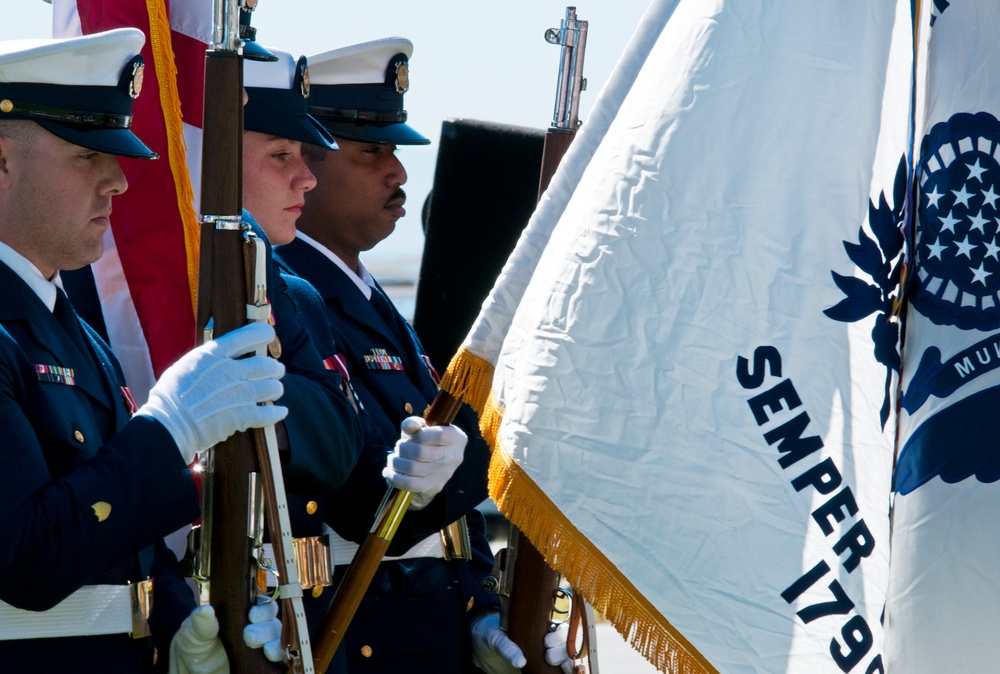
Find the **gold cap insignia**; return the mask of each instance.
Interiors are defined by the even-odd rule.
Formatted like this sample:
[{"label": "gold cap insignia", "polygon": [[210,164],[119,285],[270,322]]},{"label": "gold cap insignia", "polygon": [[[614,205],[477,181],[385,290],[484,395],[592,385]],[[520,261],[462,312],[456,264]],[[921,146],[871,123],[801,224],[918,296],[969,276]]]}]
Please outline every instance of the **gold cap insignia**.
[{"label": "gold cap insignia", "polygon": [[301,77],[300,90],[303,97],[308,98],[310,94],[310,79],[308,66],[303,66],[301,72]]},{"label": "gold cap insignia", "polygon": [[140,95],[142,87],[143,81],[144,65],[141,63],[136,63],[133,68],[132,80],[129,87],[129,94],[132,99],[136,99]]},{"label": "gold cap insignia", "polygon": [[0,102],[0,111],[5,112],[3,113],[8,113],[12,111],[14,107],[13,103],[9,99],[5,99]]},{"label": "gold cap insignia", "polygon": [[318,505],[316,501],[310,500],[306,505],[306,512],[311,515],[316,513],[318,509]]},{"label": "gold cap insignia", "polygon": [[406,62],[399,62],[395,64],[396,70],[396,78],[395,85],[397,93],[402,94],[406,93],[409,88],[409,81],[408,66]]},{"label": "gold cap insignia", "polygon": [[105,521],[109,516],[112,509],[111,505],[106,502],[100,501],[95,503],[91,506],[99,522]]}]

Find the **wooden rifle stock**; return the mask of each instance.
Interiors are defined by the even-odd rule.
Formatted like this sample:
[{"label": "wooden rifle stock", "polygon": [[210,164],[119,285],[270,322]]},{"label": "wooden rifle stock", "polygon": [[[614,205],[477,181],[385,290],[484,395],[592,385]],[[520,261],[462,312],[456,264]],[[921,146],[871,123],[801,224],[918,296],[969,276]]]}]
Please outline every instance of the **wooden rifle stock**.
[{"label": "wooden rifle stock", "polygon": [[[208,597],[220,624],[219,636],[228,655],[232,671],[251,674],[266,674],[287,669],[267,660],[262,650],[246,647],[242,634],[259,591],[259,568],[255,553],[255,533],[262,533],[261,511],[266,511],[271,532],[275,532],[273,544],[279,572],[284,572],[284,558],[276,519],[278,511],[273,485],[277,477],[269,467],[266,430],[256,429],[252,432],[237,433],[212,449],[206,481],[202,534],[209,539],[200,547],[209,557],[199,563],[202,583],[207,580]],[[247,304],[254,304],[255,264],[242,228],[242,170],[243,98],[242,57],[237,48],[214,48],[206,53],[201,196],[202,225],[200,247],[196,341],[222,335],[247,323]],[[216,1],[216,39],[226,35],[225,44],[236,45],[235,29],[237,4],[231,0]],[[295,620],[283,620],[283,642],[297,652],[299,644],[299,628]],[[302,672],[301,660],[290,659],[291,671]],[[227,39],[231,27],[233,39]]]},{"label": "wooden rifle stock", "polygon": [[[512,574],[511,593],[505,618],[509,638],[517,644],[528,662],[522,670],[523,674],[561,674],[561,668],[547,664],[545,660],[544,636],[551,631],[552,614],[560,579],[559,574],[546,563],[543,556],[517,528],[512,525],[508,536],[508,572]],[[545,191],[561,160],[575,136],[575,129],[562,129],[550,126],[545,135],[538,193],[539,200]]]},{"label": "wooden rifle stock", "polygon": [[527,662],[522,671],[526,674],[561,674],[561,667],[549,665],[545,660],[544,636],[552,630],[552,615],[560,579],[560,575],[546,563],[543,556],[519,530],[512,525],[508,537],[508,572],[512,574],[511,588],[507,614],[504,618],[509,637],[522,650]]},{"label": "wooden rifle stock", "polygon": [[547,130],[544,140],[538,192],[539,200],[547,188],[562,158],[568,149],[576,134],[576,129],[564,129],[551,127]]},{"label": "wooden rifle stock", "polygon": [[[522,670],[525,674],[561,674],[561,669],[545,662],[544,636],[551,631],[553,609],[556,601],[560,575],[546,563],[542,553],[512,524],[508,540],[508,573],[512,574],[507,614],[503,620],[507,627],[509,636],[521,649],[528,663]],[[575,137],[579,122],[577,117],[579,93],[585,86],[582,68],[586,40],[587,22],[577,21],[574,8],[569,7],[559,31],[551,30],[545,34],[548,42],[562,46],[563,50],[560,66],[558,88],[553,121],[545,135],[539,180],[538,199],[542,197],[567,150]]]},{"label": "wooden rifle stock", "polygon": [[[545,660],[544,636],[551,631],[553,610],[559,585],[560,575],[546,563],[543,556],[517,528],[512,525],[508,536],[508,571],[513,576],[507,614],[504,620],[511,640],[519,646],[528,663],[521,671],[525,674],[562,674],[560,667],[549,665]],[[550,127],[545,135],[538,193],[539,199],[544,192],[575,135],[575,129],[562,129]]]},{"label": "wooden rifle stock", "polygon": [[[218,336],[244,325],[246,320],[247,289],[244,272],[243,234],[238,224],[242,216],[242,115],[243,97],[241,57],[236,51],[213,50],[206,54],[201,213],[205,216],[227,216],[237,225],[234,229],[219,229],[213,219],[203,223],[201,233],[197,319],[199,342],[209,324],[213,336]],[[250,476],[258,470],[258,464],[252,439],[248,433],[237,433],[213,449],[212,472],[205,478],[211,481],[212,502],[206,516],[210,518],[210,600],[220,624],[220,638],[228,654],[232,670],[252,674],[277,671],[260,650],[245,647],[242,634],[256,593],[256,569],[252,562],[251,539],[248,534],[249,509],[251,501]]]}]

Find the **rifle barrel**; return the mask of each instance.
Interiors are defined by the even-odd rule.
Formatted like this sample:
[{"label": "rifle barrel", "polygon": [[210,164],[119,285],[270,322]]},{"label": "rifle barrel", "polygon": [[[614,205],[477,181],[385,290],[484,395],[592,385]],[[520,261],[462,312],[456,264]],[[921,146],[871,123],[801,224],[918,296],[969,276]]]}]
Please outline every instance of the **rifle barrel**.
[{"label": "rifle barrel", "polygon": [[[543,554],[513,525],[508,538],[508,569],[512,576],[507,623],[509,636],[521,649],[527,661],[523,674],[560,674],[561,669],[545,662],[544,636],[550,631],[553,608],[559,584],[559,574],[546,563]],[[544,140],[542,161],[539,177],[538,199],[544,193],[575,136],[580,123],[578,116],[580,92],[585,89],[586,81],[582,76],[588,23],[577,19],[575,7],[567,7],[565,17],[558,32],[551,28],[545,35],[548,42],[562,46],[554,116]]]},{"label": "rifle barrel", "polygon": [[[197,339],[203,341],[206,326],[211,324],[213,337],[221,335],[245,324],[247,297],[243,259],[243,234],[239,226],[219,227],[218,222],[238,223],[242,217],[242,123],[243,107],[242,58],[238,51],[216,48],[206,52],[201,199],[202,226],[199,271]],[[214,472],[204,478],[212,481],[212,509],[202,515],[211,519],[211,568],[215,570],[209,581],[209,596],[220,624],[219,636],[228,654],[232,670],[251,674],[276,672],[275,665],[266,660],[261,649],[248,649],[243,640],[243,631],[256,591],[256,570],[252,563],[251,539],[248,533],[248,509],[252,500],[249,475],[258,471],[252,438],[246,433],[237,433],[211,450],[224,459],[213,461]],[[216,15],[216,31],[227,20]],[[216,10],[230,0],[216,0]]]}]

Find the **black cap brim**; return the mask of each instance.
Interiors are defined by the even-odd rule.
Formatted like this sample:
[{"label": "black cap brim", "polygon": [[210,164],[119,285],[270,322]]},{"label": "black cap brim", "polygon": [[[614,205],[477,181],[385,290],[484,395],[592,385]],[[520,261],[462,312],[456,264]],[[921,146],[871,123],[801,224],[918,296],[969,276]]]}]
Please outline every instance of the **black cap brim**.
[{"label": "black cap brim", "polygon": [[247,87],[249,101],[244,109],[244,129],[319,146],[331,150],[338,150],[334,137],[314,118],[307,114],[303,115],[293,114],[283,107],[270,103],[265,97],[274,90],[263,90]]},{"label": "black cap brim", "polygon": [[147,147],[130,129],[120,128],[104,128],[98,129],[81,127],[76,125],[64,124],[43,120],[33,120],[49,132],[66,141],[87,149],[118,156],[146,159],[157,159],[158,155]]},{"label": "black cap brim", "polygon": [[380,124],[368,123],[358,123],[350,121],[337,121],[318,116],[318,120],[333,136],[361,142],[391,143],[397,145],[426,145],[431,143],[430,139],[421,135],[405,123]]},{"label": "black cap brim", "polygon": [[248,60],[267,62],[274,62],[279,60],[278,56],[268,50],[253,40],[243,40],[243,57]]}]

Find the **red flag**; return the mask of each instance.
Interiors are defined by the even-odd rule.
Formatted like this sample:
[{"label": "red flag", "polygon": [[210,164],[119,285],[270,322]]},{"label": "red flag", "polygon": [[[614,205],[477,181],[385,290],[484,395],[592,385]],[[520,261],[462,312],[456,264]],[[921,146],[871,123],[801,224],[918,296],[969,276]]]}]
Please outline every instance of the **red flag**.
[{"label": "red flag", "polygon": [[204,70],[203,61],[211,28],[211,5],[193,0],[123,0],[111,4],[98,0],[55,0],[53,7],[55,36],[86,34],[127,26],[139,28],[148,37],[142,51],[146,66],[142,91],[134,106],[133,131],[161,157],[157,161],[121,159],[130,188],[114,200],[111,233],[107,254],[93,267],[110,339],[141,404],[156,376],[194,345],[194,324],[198,255],[198,226],[194,191],[188,156],[200,154]]}]

